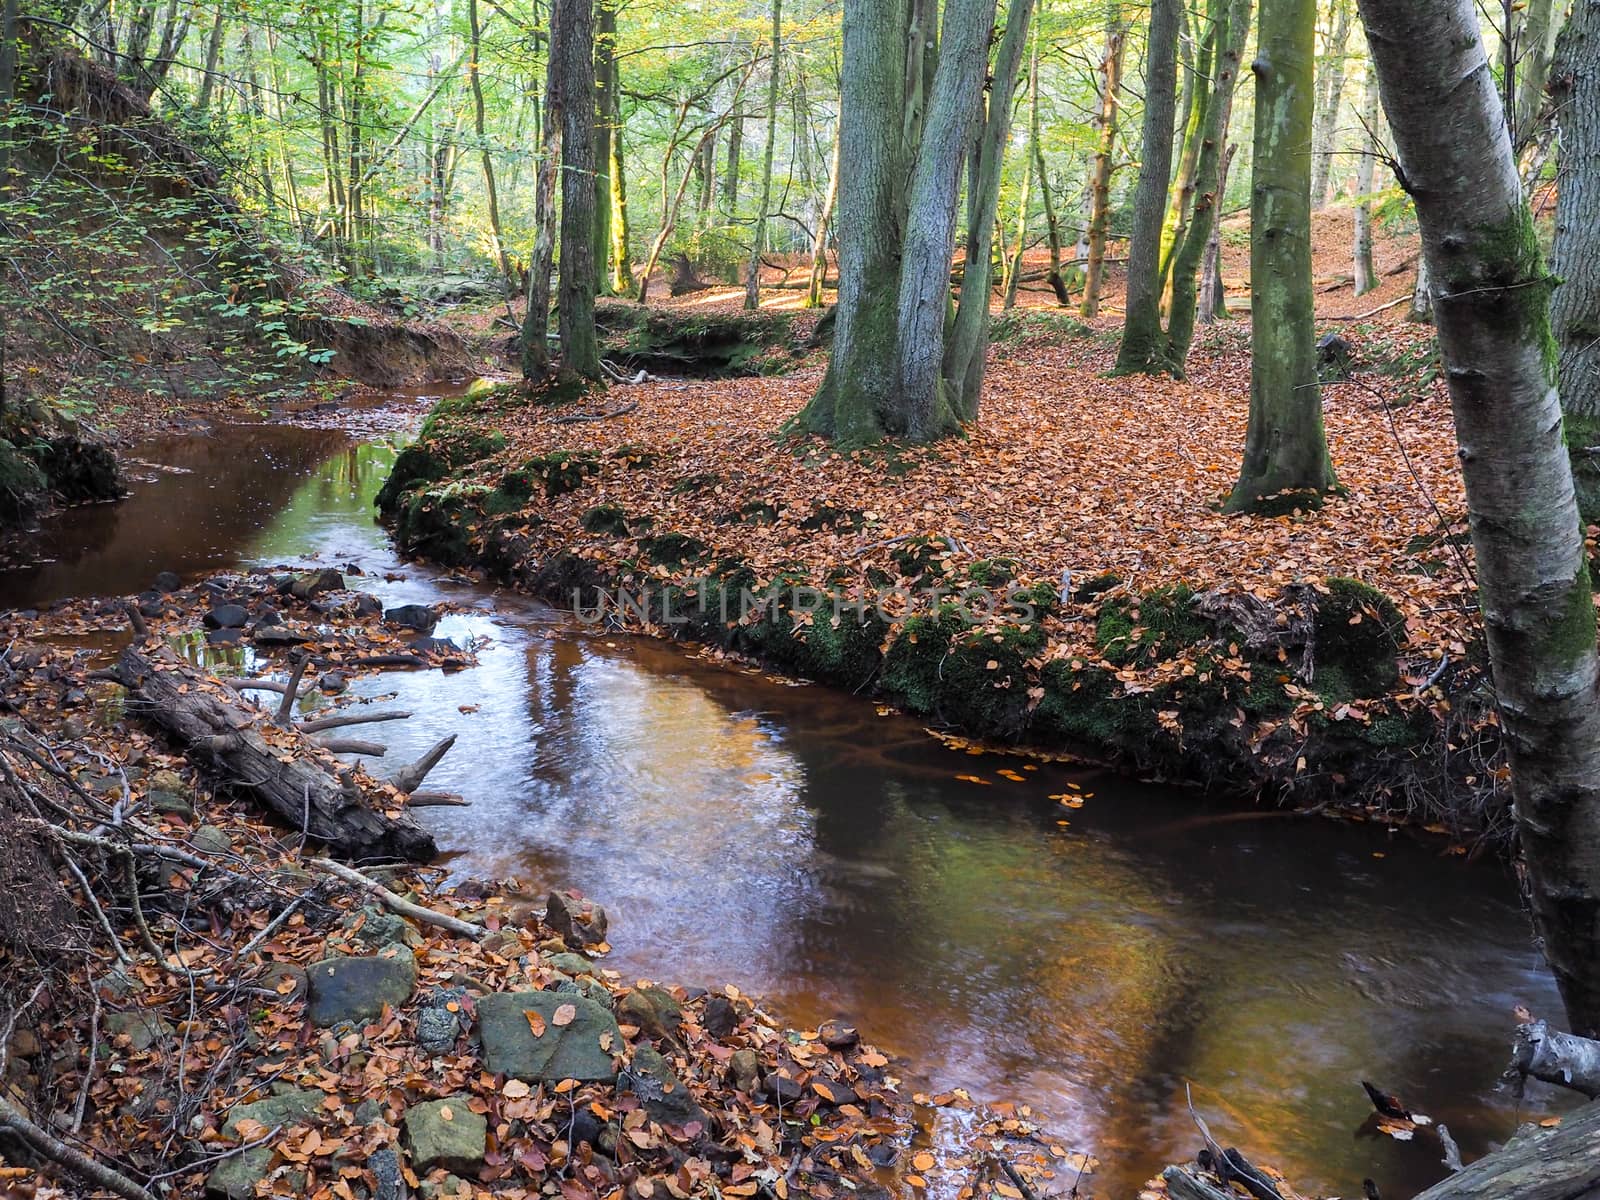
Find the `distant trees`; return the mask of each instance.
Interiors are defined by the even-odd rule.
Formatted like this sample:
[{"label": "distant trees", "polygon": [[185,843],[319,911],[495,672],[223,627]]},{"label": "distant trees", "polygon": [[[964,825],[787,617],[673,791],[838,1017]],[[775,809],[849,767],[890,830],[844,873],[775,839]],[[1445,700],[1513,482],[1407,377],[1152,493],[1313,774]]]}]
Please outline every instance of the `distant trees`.
[{"label": "distant trees", "polygon": [[1251,221],[1252,359],[1249,419],[1240,476],[1225,505],[1230,512],[1291,503],[1314,503],[1337,485],[1326,442],[1316,360],[1310,235],[1315,0],[1262,0],[1254,72],[1256,83]]},{"label": "distant trees", "polygon": [[1421,226],[1425,259],[1433,282],[1436,325],[1455,417],[1484,624],[1511,769],[1511,789],[1534,917],[1575,1033],[1600,1034],[1600,674],[1588,560],[1565,446],[1548,318],[1552,283],[1523,193],[1515,153],[1470,0],[1359,0],[1395,142]]}]

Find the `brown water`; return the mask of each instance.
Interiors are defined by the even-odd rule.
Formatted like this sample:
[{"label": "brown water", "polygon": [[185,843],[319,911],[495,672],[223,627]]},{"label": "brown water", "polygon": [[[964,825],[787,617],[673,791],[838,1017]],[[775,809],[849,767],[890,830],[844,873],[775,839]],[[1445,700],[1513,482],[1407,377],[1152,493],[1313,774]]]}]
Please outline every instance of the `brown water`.
[{"label": "brown water", "polygon": [[[1197,1138],[1182,1099],[1186,1080],[1218,1137],[1280,1167],[1300,1189],[1355,1194],[1369,1175],[1388,1197],[1406,1197],[1444,1174],[1432,1137],[1405,1144],[1371,1135],[1360,1079],[1370,1078],[1447,1124],[1470,1160],[1515,1128],[1518,1105],[1497,1089],[1514,1004],[1559,1012],[1506,871],[1374,828],[1232,808],[1190,794],[1057,766],[945,749],[917,725],[850,696],[711,666],[665,644],[601,635],[530,599],[447,581],[425,568],[397,563],[370,511],[398,438],[357,443],[338,431],[247,425],[140,447],[153,468],[125,503],[69,513],[42,540],[53,563],[0,575],[0,602],[19,606],[71,595],[136,591],[160,568],[192,573],[252,562],[358,563],[387,602],[455,602],[439,636],[486,638],[478,669],[460,674],[398,673],[362,681],[362,692],[393,695],[418,718],[383,729],[399,762],[451,729],[461,742],[429,782],[467,795],[473,808],[426,812],[456,871],[581,888],[613,913],[613,965],[632,976],[695,984],[737,983],[800,1024],[843,1015],[899,1056],[918,1085],[1031,1103],[1058,1140],[1103,1160],[1086,1192],[1128,1198],[1163,1162],[1192,1155]],[[1523,1101],[1522,1118],[1570,1105],[1543,1088]],[[1093,795],[1076,811],[1048,798],[1074,784]],[[936,1133],[953,1144],[959,1115],[946,1114]]]}]

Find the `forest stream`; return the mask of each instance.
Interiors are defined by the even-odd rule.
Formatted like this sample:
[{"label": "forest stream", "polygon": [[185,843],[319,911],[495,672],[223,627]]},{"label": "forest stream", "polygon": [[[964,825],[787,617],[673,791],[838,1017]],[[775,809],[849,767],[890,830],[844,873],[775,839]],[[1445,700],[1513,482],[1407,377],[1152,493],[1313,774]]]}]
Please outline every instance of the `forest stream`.
[{"label": "forest stream", "polygon": [[[163,569],[185,574],[277,563],[355,564],[384,602],[453,604],[437,636],[480,642],[478,666],[457,674],[397,672],[357,682],[424,718],[394,728],[389,757],[407,761],[444,727],[460,733],[460,744],[429,780],[472,801],[472,808],[426,810],[452,872],[580,888],[612,913],[611,966],[632,977],[740,987],[798,1024],[843,1016],[900,1059],[909,1092],[967,1089],[975,1100],[1030,1104],[1055,1142],[1101,1161],[1085,1190],[1128,1198],[1166,1162],[1191,1158],[1199,1138],[1183,1101],[1186,1081],[1217,1138],[1279,1168],[1300,1191],[1355,1195],[1371,1176],[1387,1199],[1408,1197],[1446,1173],[1433,1135],[1401,1143],[1375,1132],[1365,1078],[1447,1125],[1469,1162],[1528,1120],[1575,1103],[1536,1083],[1520,1102],[1500,1086],[1516,1003],[1543,1015],[1561,1012],[1504,864],[1448,853],[1442,840],[1232,804],[1069,766],[946,747],[913,722],[846,694],[717,665],[670,644],[611,635],[541,603],[397,560],[371,505],[422,398],[402,395],[360,433],[309,424],[228,425],[133,446],[133,493],[124,503],[74,509],[45,525],[37,564],[0,573],[0,604],[27,608],[69,597],[138,591]],[[959,1106],[928,1110],[930,1137],[954,1139],[965,1116]]]}]

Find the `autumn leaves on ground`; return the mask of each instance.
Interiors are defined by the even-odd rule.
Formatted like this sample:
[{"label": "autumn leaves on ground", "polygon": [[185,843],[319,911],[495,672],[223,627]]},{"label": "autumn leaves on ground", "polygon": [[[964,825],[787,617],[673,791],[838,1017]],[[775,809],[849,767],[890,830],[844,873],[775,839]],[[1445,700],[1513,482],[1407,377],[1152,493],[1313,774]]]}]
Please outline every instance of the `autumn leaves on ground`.
[{"label": "autumn leaves on ground", "polygon": [[[442,403],[382,500],[407,550],[456,563],[471,562],[607,619],[880,696],[951,730],[1118,761],[1136,770],[1394,817],[1407,811],[1469,835],[1495,823],[1496,737],[1486,704],[1451,420],[1428,330],[1403,321],[1416,244],[1393,236],[1379,244],[1380,291],[1355,300],[1331,251],[1319,284],[1327,333],[1325,420],[1342,491],[1323,506],[1266,516],[1222,515],[1219,507],[1237,476],[1249,391],[1249,344],[1243,321],[1204,328],[1185,379],[1107,376],[1116,352],[1116,297],[1099,323],[1086,326],[1036,292],[996,320],[981,417],[958,441],[842,452],[791,432],[791,421],[818,386],[827,358],[807,353],[817,316],[771,301],[763,330],[785,373],[706,381],[656,376],[572,403],[532,403],[517,385],[484,386]],[[733,294],[691,295],[669,311],[683,328],[739,319]],[[601,311],[616,361],[629,371],[641,358],[626,306]],[[1318,216],[1327,244],[1337,244],[1349,214],[1333,209]],[[796,585],[824,593],[819,601],[793,595]]]}]

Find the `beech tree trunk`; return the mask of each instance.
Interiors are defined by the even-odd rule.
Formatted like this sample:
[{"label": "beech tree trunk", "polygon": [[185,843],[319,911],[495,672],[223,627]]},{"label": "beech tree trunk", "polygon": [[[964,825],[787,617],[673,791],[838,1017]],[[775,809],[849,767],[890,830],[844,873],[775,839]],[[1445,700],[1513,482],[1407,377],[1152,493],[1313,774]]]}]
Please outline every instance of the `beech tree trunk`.
[{"label": "beech tree trunk", "polygon": [[829,181],[813,240],[810,274],[805,304],[806,308],[821,308],[826,275],[828,232],[838,197],[840,162],[840,137],[836,129],[830,164]]},{"label": "beech tree trunk", "polygon": [[1372,213],[1371,195],[1374,186],[1379,126],[1382,116],[1376,72],[1369,63],[1363,97],[1362,118],[1365,130],[1356,183],[1357,199],[1354,215],[1353,271],[1355,296],[1363,295],[1378,287],[1373,258]]},{"label": "beech tree trunk", "polygon": [[1101,66],[1102,81],[1099,110],[1095,122],[1099,137],[1089,183],[1090,211],[1087,224],[1084,293],[1079,313],[1086,318],[1097,317],[1104,283],[1104,263],[1110,223],[1110,189],[1120,109],[1120,90],[1125,34],[1119,8],[1113,4]]},{"label": "beech tree trunk", "polygon": [[541,148],[536,183],[535,206],[536,235],[529,265],[526,309],[521,338],[521,368],[524,379],[533,385],[546,381],[550,376],[549,323],[556,230],[556,190],[562,153],[563,99],[561,92],[561,74],[556,47],[561,31],[554,23],[558,11],[553,9],[550,47],[548,53]]},{"label": "beech tree trunk", "polygon": [[1291,504],[1312,504],[1337,485],[1326,442],[1317,368],[1310,238],[1310,141],[1312,120],[1315,0],[1264,0],[1261,8],[1257,57],[1253,64],[1256,83],[1251,235],[1252,339],[1251,403],[1241,476],[1226,504],[1227,511],[1248,511]]},{"label": "beech tree trunk", "polygon": [[1560,282],[1552,298],[1553,327],[1560,358],[1561,398],[1580,508],[1586,521],[1600,520],[1600,0],[1578,0],[1560,43],[1559,59],[1554,75],[1560,135],[1559,179],[1553,271]]},{"label": "beech tree trunk", "polygon": [[972,153],[976,187],[969,187],[967,244],[955,322],[944,350],[943,381],[958,418],[969,421],[977,418],[988,342],[992,241],[1006,147],[1009,139],[1014,92],[1027,42],[1034,0],[1012,0],[985,110],[980,112],[979,131]]},{"label": "beech tree trunk", "polygon": [[[966,145],[988,71],[988,50],[996,12],[996,0],[946,0],[939,52],[910,189],[896,315],[898,330],[898,397],[904,436],[913,441],[928,441],[959,429],[959,400],[945,384],[942,372],[945,353],[944,327],[950,300],[949,275],[956,231],[957,209]],[[1013,65],[1006,95],[1007,121],[1016,69]]]},{"label": "beech tree trunk", "polygon": [[1549,321],[1550,275],[1545,266],[1471,0],[1360,0],[1398,155],[1417,211],[1434,292],[1439,344],[1452,399],[1486,634],[1511,770],[1511,788],[1534,919],[1575,1033],[1591,1037],[1600,1027],[1600,674],[1588,564],[1563,431]]},{"label": "beech tree trunk", "polygon": [[1231,164],[1237,150],[1237,144],[1229,142],[1225,147],[1219,176],[1217,208],[1203,256],[1199,289],[1198,320],[1203,324],[1211,324],[1220,319],[1228,319],[1225,290],[1221,273],[1221,243],[1220,224]]},{"label": "beech tree trunk", "polygon": [[594,234],[596,201],[594,33],[592,0],[557,0],[553,7],[554,40],[551,53],[560,70],[562,133],[562,193],[559,314],[562,367],[585,380],[600,381],[599,349],[594,317],[596,283]]},{"label": "beech tree trunk", "polygon": [[1145,75],[1145,106],[1140,170],[1135,196],[1133,223],[1127,269],[1127,296],[1124,329],[1114,373],[1156,373],[1168,369],[1160,317],[1160,263],[1162,230],[1171,166],[1175,116],[1177,44],[1182,11],[1180,0],[1152,0]]},{"label": "beech tree trunk", "polygon": [[1347,65],[1346,51],[1351,23],[1350,0],[1335,0],[1326,52],[1317,81],[1317,103],[1312,136],[1312,155],[1311,201],[1313,209],[1322,208],[1328,201],[1328,190],[1334,164],[1339,113],[1341,109]]},{"label": "beech tree trunk", "polygon": [[[1514,151],[1521,160],[1540,139],[1547,121],[1547,113],[1550,108],[1546,90],[1567,10],[1566,0],[1528,0],[1516,44],[1518,56],[1515,101],[1511,124]],[[1581,7],[1583,0],[1576,0],[1574,11]]]},{"label": "beech tree trunk", "polygon": [[615,218],[613,200],[615,155],[613,142],[620,136],[617,93],[619,84],[616,56],[616,0],[595,0],[595,120],[596,202],[594,206],[593,254],[596,267],[595,290],[598,295],[615,290],[613,222]]},{"label": "beech tree trunk", "polygon": [[1219,218],[1224,169],[1224,145],[1243,48],[1248,36],[1252,6],[1251,0],[1234,0],[1221,14],[1215,33],[1217,45],[1216,76],[1207,108],[1205,124],[1200,132],[1200,149],[1194,176],[1197,190],[1193,213],[1175,250],[1172,271],[1172,298],[1168,324],[1166,355],[1172,372],[1182,375],[1192,342],[1198,297],[1196,275]]},{"label": "beech tree trunk", "polygon": [[781,0],[772,0],[771,19],[771,59],[768,89],[768,107],[766,137],[763,159],[760,207],[753,230],[751,256],[748,269],[744,307],[748,312],[759,308],[759,288],[761,260],[768,240],[768,218],[772,195],[772,181],[778,122],[778,104],[781,73]]}]

